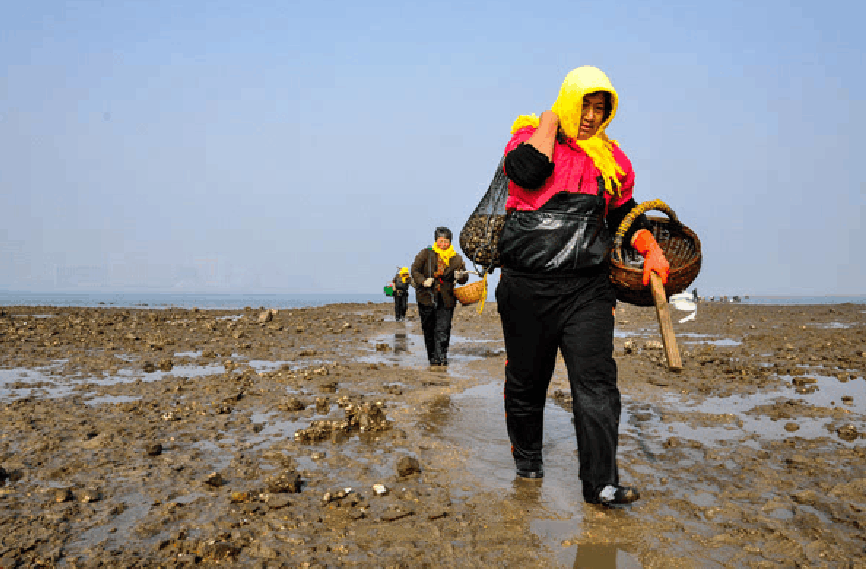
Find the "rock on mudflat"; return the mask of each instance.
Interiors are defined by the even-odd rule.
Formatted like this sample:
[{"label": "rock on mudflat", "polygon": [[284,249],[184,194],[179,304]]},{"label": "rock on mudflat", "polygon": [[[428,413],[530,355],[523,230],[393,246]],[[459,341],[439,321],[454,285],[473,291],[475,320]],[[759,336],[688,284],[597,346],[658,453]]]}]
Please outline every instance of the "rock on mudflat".
[{"label": "rock on mudflat", "polygon": [[207,485],[215,488],[223,485],[224,481],[221,475],[217,472],[213,472],[208,475],[204,482]]},{"label": "rock on mudflat", "polygon": [[806,490],[792,495],[792,499],[797,503],[810,505],[816,503],[818,498],[817,495],[814,491],[810,490]]},{"label": "rock on mudflat", "polygon": [[846,441],[854,441],[860,436],[855,426],[850,424],[840,427],[837,431],[837,435],[842,439]]},{"label": "rock on mudflat", "polygon": [[316,405],[317,413],[322,414],[327,414],[330,409],[330,400],[326,397],[316,397]]},{"label": "rock on mudflat", "polygon": [[278,407],[280,410],[292,412],[293,411],[300,411],[306,409],[306,404],[295,397],[289,397],[286,402],[278,405]]},{"label": "rock on mudflat", "polygon": [[347,487],[333,492],[328,492],[323,495],[322,500],[323,504],[328,504],[332,502],[339,501],[354,493],[352,487]]},{"label": "rock on mudflat", "polygon": [[399,459],[396,466],[397,473],[401,478],[412,474],[419,473],[421,470],[418,460],[414,457],[404,456]]},{"label": "rock on mudflat", "polygon": [[213,540],[209,540],[201,545],[200,549],[204,558],[210,560],[226,560],[231,557],[239,556],[241,549],[233,544],[221,541]]},{"label": "rock on mudflat", "polygon": [[286,493],[300,493],[303,482],[299,474],[293,471],[287,471],[271,478],[267,482],[267,486],[268,492],[275,494]]},{"label": "rock on mudflat", "polygon": [[149,456],[157,456],[161,455],[163,449],[161,443],[151,444],[147,445],[146,450],[146,454]]},{"label": "rock on mudflat", "polygon": [[244,503],[250,501],[250,493],[246,491],[237,491],[231,493],[230,498],[230,503]]},{"label": "rock on mudflat", "polygon": [[291,505],[291,499],[284,494],[264,494],[263,497],[264,501],[270,509],[274,509],[283,508]]},{"label": "rock on mudflat", "polygon": [[87,488],[81,492],[79,498],[80,502],[85,503],[90,503],[100,501],[102,497],[102,494],[99,488],[91,487]]},{"label": "rock on mudflat", "polygon": [[54,500],[58,503],[68,502],[73,500],[74,498],[72,490],[69,488],[58,488],[54,490]]}]

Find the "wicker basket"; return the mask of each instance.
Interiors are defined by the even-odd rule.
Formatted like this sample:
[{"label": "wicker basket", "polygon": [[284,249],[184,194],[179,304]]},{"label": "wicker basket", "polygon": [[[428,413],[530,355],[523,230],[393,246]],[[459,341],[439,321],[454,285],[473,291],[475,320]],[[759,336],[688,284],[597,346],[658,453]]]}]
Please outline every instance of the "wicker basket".
[{"label": "wicker basket", "polygon": [[479,281],[462,286],[453,288],[455,297],[463,305],[473,304],[481,300],[485,292],[485,280],[479,280]]},{"label": "wicker basket", "polygon": [[623,247],[624,236],[635,219],[640,215],[650,210],[657,210],[666,214],[668,219],[648,216],[653,235],[663,252],[670,266],[668,280],[665,286],[666,297],[685,291],[698,275],[702,260],[700,242],[696,234],[678,220],[676,214],[662,200],[652,200],[638,205],[624,218],[615,235],[613,248],[610,259],[611,265],[610,278],[615,288],[618,300],[640,306],[654,306],[651,288],[643,285],[643,259],[630,248],[624,254]]}]

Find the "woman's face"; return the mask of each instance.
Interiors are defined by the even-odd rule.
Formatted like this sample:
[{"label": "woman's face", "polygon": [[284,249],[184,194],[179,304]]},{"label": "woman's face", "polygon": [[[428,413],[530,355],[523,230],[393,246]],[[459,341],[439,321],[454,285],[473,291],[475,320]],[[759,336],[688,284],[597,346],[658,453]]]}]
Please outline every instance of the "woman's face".
[{"label": "woman's face", "polygon": [[439,236],[436,240],[436,246],[441,250],[447,250],[450,246],[451,242],[448,238],[443,236]]},{"label": "woman's face", "polygon": [[584,96],[581,114],[581,120],[577,140],[587,140],[596,134],[604,120],[605,116],[605,95],[602,93],[597,93]]}]

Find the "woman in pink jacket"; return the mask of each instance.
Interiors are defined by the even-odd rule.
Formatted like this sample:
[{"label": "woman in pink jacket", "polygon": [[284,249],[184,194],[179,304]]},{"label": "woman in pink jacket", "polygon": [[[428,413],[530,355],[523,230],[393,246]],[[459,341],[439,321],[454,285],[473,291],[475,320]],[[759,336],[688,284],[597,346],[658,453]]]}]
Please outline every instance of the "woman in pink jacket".
[{"label": "woman in pink jacket", "polygon": [[[507,208],[510,212],[499,241],[502,272],[496,295],[507,353],[505,395],[506,422],[518,477],[530,479],[543,478],[542,442],[544,405],[558,350],[563,354],[574,402],[574,417],[584,501],[607,505],[631,503],[639,498],[638,489],[620,485],[616,456],[621,401],[613,352],[615,293],[609,278],[608,258],[614,232],[627,213],[637,204],[632,196],[634,177],[631,163],[616,142],[607,137],[604,131],[616,114],[619,97],[605,74],[595,67],[576,68],[566,76],[553,107],[539,116],[519,116],[512,128],[512,137],[505,149],[504,169],[510,180]],[[654,271],[667,280],[668,264],[652,235],[644,216],[635,221],[625,239],[644,256],[644,280]]]}]

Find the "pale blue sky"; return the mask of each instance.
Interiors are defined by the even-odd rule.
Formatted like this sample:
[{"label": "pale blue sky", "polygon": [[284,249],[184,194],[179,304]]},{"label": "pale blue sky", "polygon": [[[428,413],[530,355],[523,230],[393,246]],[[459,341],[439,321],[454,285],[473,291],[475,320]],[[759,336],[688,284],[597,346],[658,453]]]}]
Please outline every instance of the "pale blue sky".
[{"label": "pale blue sky", "polygon": [[549,109],[568,70],[595,64],[608,74],[620,97],[620,110],[608,132],[630,156],[636,171],[636,200],[664,199],[701,238],[705,264],[695,284],[701,294],[866,294],[866,270],[862,257],[866,186],[858,163],[866,152],[863,2],[547,2],[440,2],[427,5],[402,2],[170,2],[166,1],[50,2],[36,1],[5,4],[0,29],[0,290],[44,291],[62,289],[272,292],[374,293],[432,239],[433,227],[445,224],[457,233],[486,188],[517,115]]}]

